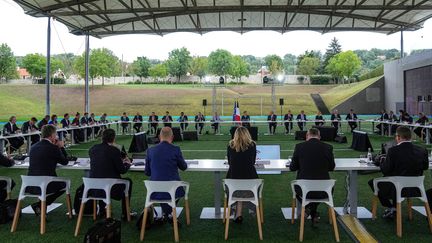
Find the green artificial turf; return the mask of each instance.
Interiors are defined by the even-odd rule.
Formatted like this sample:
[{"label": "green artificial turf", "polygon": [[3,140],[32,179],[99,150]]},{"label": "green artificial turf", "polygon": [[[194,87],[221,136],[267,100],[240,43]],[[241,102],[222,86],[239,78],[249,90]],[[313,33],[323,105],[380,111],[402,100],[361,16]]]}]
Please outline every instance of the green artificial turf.
[{"label": "green artificial turf", "polygon": [[[202,207],[213,207],[214,175],[210,172],[181,172],[181,178],[190,183],[191,226],[186,226],[183,212],[180,218],[182,226],[179,232],[181,242],[224,242],[224,227],[221,220],[203,220],[199,218]],[[290,207],[292,195],[289,182],[295,178],[295,173],[285,173],[280,175],[259,175],[266,182],[263,193],[264,203],[264,218],[263,233],[265,242],[275,242],[298,241],[299,223],[292,224],[283,218],[281,207]],[[10,233],[10,223],[0,226],[0,236],[3,242],[82,242],[86,231],[93,223],[92,218],[84,218],[80,234],[77,238],[73,236],[76,218],[70,220],[65,216],[66,208],[64,201],[64,195],[58,201],[64,203],[61,207],[48,215],[47,230],[45,235],[41,236],[39,232],[39,218],[32,215],[22,215],[16,233]],[[381,242],[431,242],[432,237],[428,229],[426,218],[414,211],[414,220],[410,223],[407,218],[407,211],[404,203],[403,208],[403,239],[398,239],[395,233],[395,222],[378,219],[374,221],[370,220],[361,220],[368,230]],[[185,159],[220,159],[224,158],[229,136],[202,135],[199,141],[176,142],[182,148]],[[229,242],[258,242],[256,219],[246,214],[243,224],[230,224]],[[321,213],[321,222],[317,228],[311,228],[308,221],[305,228],[305,242],[334,242],[333,228],[329,225],[325,206],[321,205],[319,209]],[[262,136],[265,127],[260,127],[260,134],[258,144],[281,144],[281,157],[286,158],[291,155],[296,143],[292,135],[286,136],[281,134],[282,128],[278,127],[279,134],[274,136]],[[133,211],[141,212],[143,208],[145,199],[145,191],[143,180],[147,179],[143,172],[130,172],[125,175],[133,180],[133,191],[131,205]],[[154,242],[173,241],[173,231],[171,225],[166,225],[153,228],[147,231],[145,241]],[[372,194],[367,184],[368,179],[381,176],[380,173],[359,176],[359,205],[370,209]],[[344,187],[346,172],[335,172],[330,175],[337,180],[334,196],[336,206],[342,206],[346,196]],[[139,232],[135,225],[136,220],[129,223],[122,222],[122,242],[139,242]],[[348,148],[351,141],[351,135],[347,133],[349,144],[341,144],[331,143],[334,147],[335,157],[359,157],[360,153]],[[72,178],[72,193],[82,182],[83,171],[59,169],[57,175]],[[26,174],[26,170],[1,168],[0,175],[12,177],[18,185],[13,191],[13,198],[17,197],[20,183],[20,174]],[[87,156],[88,148],[96,142],[71,147],[70,152],[77,156]],[[378,149],[381,143],[393,138],[369,135],[374,148]],[[131,136],[118,136],[117,143],[125,145],[128,149]],[[352,242],[349,237],[339,224],[341,242]],[[113,213],[114,217],[119,217],[120,211],[120,202],[114,201]],[[431,188],[431,172],[426,172],[425,188]],[[414,205],[421,205],[420,201],[414,201]],[[28,205],[32,200],[26,200],[24,204]],[[222,132],[228,134],[225,127]],[[382,213],[382,206],[377,213]]]}]

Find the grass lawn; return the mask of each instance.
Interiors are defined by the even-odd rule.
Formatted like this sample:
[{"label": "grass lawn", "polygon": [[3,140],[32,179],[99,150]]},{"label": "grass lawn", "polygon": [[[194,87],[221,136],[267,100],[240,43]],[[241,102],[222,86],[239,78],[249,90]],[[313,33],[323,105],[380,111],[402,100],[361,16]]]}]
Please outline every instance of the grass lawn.
[{"label": "grass lawn", "polygon": [[[186,228],[184,214],[179,218],[183,225],[180,230],[180,240],[184,242],[223,242],[224,229],[221,220],[200,220],[199,216],[202,208],[212,206],[214,186],[213,173],[201,172],[181,172],[181,178],[191,183],[190,194],[191,218],[191,225]],[[265,242],[298,241],[299,223],[292,225],[289,221],[284,219],[280,207],[290,207],[292,195],[289,182],[295,178],[295,173],[286,173],[279,175],[259,175],[265,180],[264,195],[264,218],[263,233]],[[90,218],[84,218],[79,237],[74,239],[73,235],[76,219],[70,220],[65,216],[66,206],[61,207],[48,215],[47,232],[43,237],[39,235],[39,219],[32,215],[22,215],[16,234],[10,233],[10,224],[0,225],[0,238],[5,242],[82,242],[85,232],[93,223]],[[398,239],[395,233],[395,223],[380,219],[375,221],[367,220],[361,220],[367,229],[381,242],[430,242],[432,238],[427,226],[427,222],[423,216],[414,212],[414,221],[408,222],[406,206],[403,206],[403,239]],[[183,151],[184,157],[188,159],[219,159],[224,158],[229,136],[202,135],[199,142],[193,141],[176,142]],[[327,212],[323,204],[318,208],[321,212],[321,222],[317,229],[310,228],[310,223],[306,221],[305,236],[305,242],[334,242],[332,227],[328,223]],[[246,214],[242,225],[230,224],[230,242],[258,242],[258,235],[256,225],[256,219]],[[125,175],[134,181],[131,206],[133,210],[139,212],[143,209],[145,197],[145,190],[143,182],[147,177],[141,172],[130,172]],[[260,134],[258,144],[281,144],[281,157],[286,158],[291,155],[296,143],[292,135],[288,136],[281,135],[282,129],[278,127],[278,135],[272,136],[264,136]],[[359,176],[359,205],[370,208],[372,193],[367,185],[367,181],[372,178],[381,176],[380,173]],[[157,228],[153,228],[146,232],[146,242],[152,242],[173,241],[172,226],[166,225]],[[337,180],[334,196],[336,206],[342,206],[346,196],[344,186],[346,173],[340,172],[335,172],[330,175]],[[136,220],[130,223],[122,222],[122,242],[137,242],[139,238],[139,232],[135,226]],[[349,144],[341,144],[331,143],[334,147],[335,157],[359,157],[360,153],[348,148],[352,137],[347,133]],[[58,170],[58,175],[71,178],[73,195],[75,190],[82,182],[83,171]],[[12,177],[18,185],[13,191],[13,197],[17,197],[20,181],[19,175],[27,173],[23,170],[0,168],[0,175]],[[75,146],[71,148],[70,152],[77,156],[87,156],[88,148],[95,143],[90,143],[83,145]],[[374,148],[378,149],[381,143],[387,141],[392,138],[370,135]],[[116,142],[129,147],[130,136],[120,136]],[[341,242],[351,242],[350,238],[339,225]],[[118,217],[120,213],[120,202],[114,201],[113,216]],[[426,189],[432,186],[430,172],[426,172]],[[260,132],[266,131],[264,127],[259,127]],[[64,195],[58,200],[64,203]],[[414,201],[414,205],[421,205],[419,201]],[[382,206],[377,213],[382,213]],[[26,200],[25,205],[32,202]],[[228,134],[224,129],[223,133]]]}]

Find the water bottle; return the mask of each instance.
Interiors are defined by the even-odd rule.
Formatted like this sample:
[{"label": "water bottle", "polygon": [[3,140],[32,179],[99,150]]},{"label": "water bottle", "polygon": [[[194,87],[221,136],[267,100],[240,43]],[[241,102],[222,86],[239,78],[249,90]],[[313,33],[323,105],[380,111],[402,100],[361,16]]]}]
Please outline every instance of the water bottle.
[{"label": "water bottle", "polygon": [[372,162],[372,157],[371,148],[368,148],[367,158],[368,162]]}]

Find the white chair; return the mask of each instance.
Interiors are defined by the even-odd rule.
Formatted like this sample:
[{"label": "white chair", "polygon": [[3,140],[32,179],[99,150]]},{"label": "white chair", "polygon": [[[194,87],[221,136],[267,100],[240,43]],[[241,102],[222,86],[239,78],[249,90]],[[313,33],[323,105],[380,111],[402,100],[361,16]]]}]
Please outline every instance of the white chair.
[{"label": "white chair", "polygon": [[[376,220],[376,215],[378,200],[378,191],[379,193],[378,183],[385,182],[391,183],[395,186],[396,192],[396,231],[398,237],[402,237],[402,220],[401,203],[406,199],[407,199],[409,219],[412,220],[412,198],[417,198],[424,202],[426,212],[430,230],[432,233],[432,218],[430,209],[428,201],[426,195],[424,187],[424,176],[407,177],[403,176],[393,176],[391,177],[386,177],[376,178],[373,180],[374,192],[374,198],[372,204],[372,218]],[[401,193],[404,188],[418,188],[421,194],[421,197],[402,197]]]},{"label": "white chair", "polygon": [[[224,210],[223,219],[225,223],[225,240],[229,239],[228,238],[229,226],[229,220],[231,212],[231,206],[238,202],[249,202],[253,203],[256,207],[256,214],[258,227],[259,239],[263,241],[262,226],[263,221],[262,202],[262,197],[263,179],[223,179],[224,190],[225,188],[229,191],[227,196],[225,192],[224,206]],[[233,193],[237,191],[249,191],[253,193],[253,197],[244,198],[242,197],[233,197]]]},{"label": "white chair", "polygon": [[[292,225],[294,222],[296,203],[296,197],[295,186],[299,186],[302,191],[302,204],[300,220],[300,228],[299,241],[302,242],[304,233],[305,210],[305,206],[311,203],[324,203],[329,206],[328,210],[330,221],[333,226],[336,242],[339,242],[339,235],[335,213],[332,194],[332,190],[335,184],[336,180],[330,179],[328,180],[295,180],[291,182],[291,186],[293,194],[292,203],[292,208],[291,221]],[[310,192],[325,192],[329,197],[322,199],[312,199],[305,197]]]},{"label": "white chair", "polygon": [[[188,198],[189,188],[190,186],[188,182],[180,181],[154,181],[146,180],[144,181],[147,191],[144,212],[141,228],[140,235],[140,241],[144,241],[145,229],[148,213],[150,207],[155,204],[165,203],[172,207],[172,216],[173,220],[174,236],[175,242],[179,242],[179,237],[177,221],[176,202],[176,196],[175,198],[176,191],[179,187],[183,187],[185,191],[185,195],[184,198],[185,202],[186,220],[186,224],[190,226],[190,212]],[[151,195],[156,192],[162,192],[169,193],[171,199],[165,200],[151,199]]]},{"label": "white chair", "polygon": [[[40,234],[44,234],[46,230],[46,212],[47,208],[46,201],[46,197],[51,194],[47,194],[47,188],[50,182],[65,182],[65,188],[63,189],[66,193],[66,201],[68,212],[69,218],[72,218],[72,214],[70,192],[70,186],[71,182],[70,179],[58,177],[44,176],[27,176],[21,175],[22,183],[17,204],[11,229],[11,232],[15,232],[16,230],[20,215],[21,210],[20,206],[21,202],[24,198],[29,197],[38,198],[41,202],[41,217]],[[34,194],[26,193],[26,189],[29,187],[36,187],[40,188],[41,193],[38,195]]]},{"label": "white chair", "polygon": [[0,181],[4,181],[6,182],[6,186],[3,188],[0,189],[5,189],[7,193],[7,198],[5,199],[10,199],[11,197],[11,191],[12,183],[12,179],[8,177],[0,176]]},{"label": "white chair", "polygon": [[[125,204],[128,223],[131,221],[130,211],[129,198],[128,191],[129,193],[130,182],[127,180],[111,178],[87,178],[83,177],[84,189],[78,217],[74,236],[78,236],[81,224],[85,206],[85,203],[89,200],[93,200],[93,220],[96,220],[97,214],[97,201],[102,200],[106,205],[106,217],[110,219],[112,214],[111,209],[111,190],[114,185],[122,184],[126,186],[124,191],[125,197]],[[89,190],[102,190],[105,192],[105,196],[97,197],[99,196],[89,196],[88,194]]]}]

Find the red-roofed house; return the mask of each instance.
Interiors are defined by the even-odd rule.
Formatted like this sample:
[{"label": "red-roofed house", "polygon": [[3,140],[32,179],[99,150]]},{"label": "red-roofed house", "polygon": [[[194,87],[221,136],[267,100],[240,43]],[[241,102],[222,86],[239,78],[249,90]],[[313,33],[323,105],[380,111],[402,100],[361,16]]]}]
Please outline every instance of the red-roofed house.
[{"label": "red-roofed house", "polygon": [[24,68],[18,68],[18,71],[20,79],[27,79],[31,78],[31,76],[29,72]]}]

